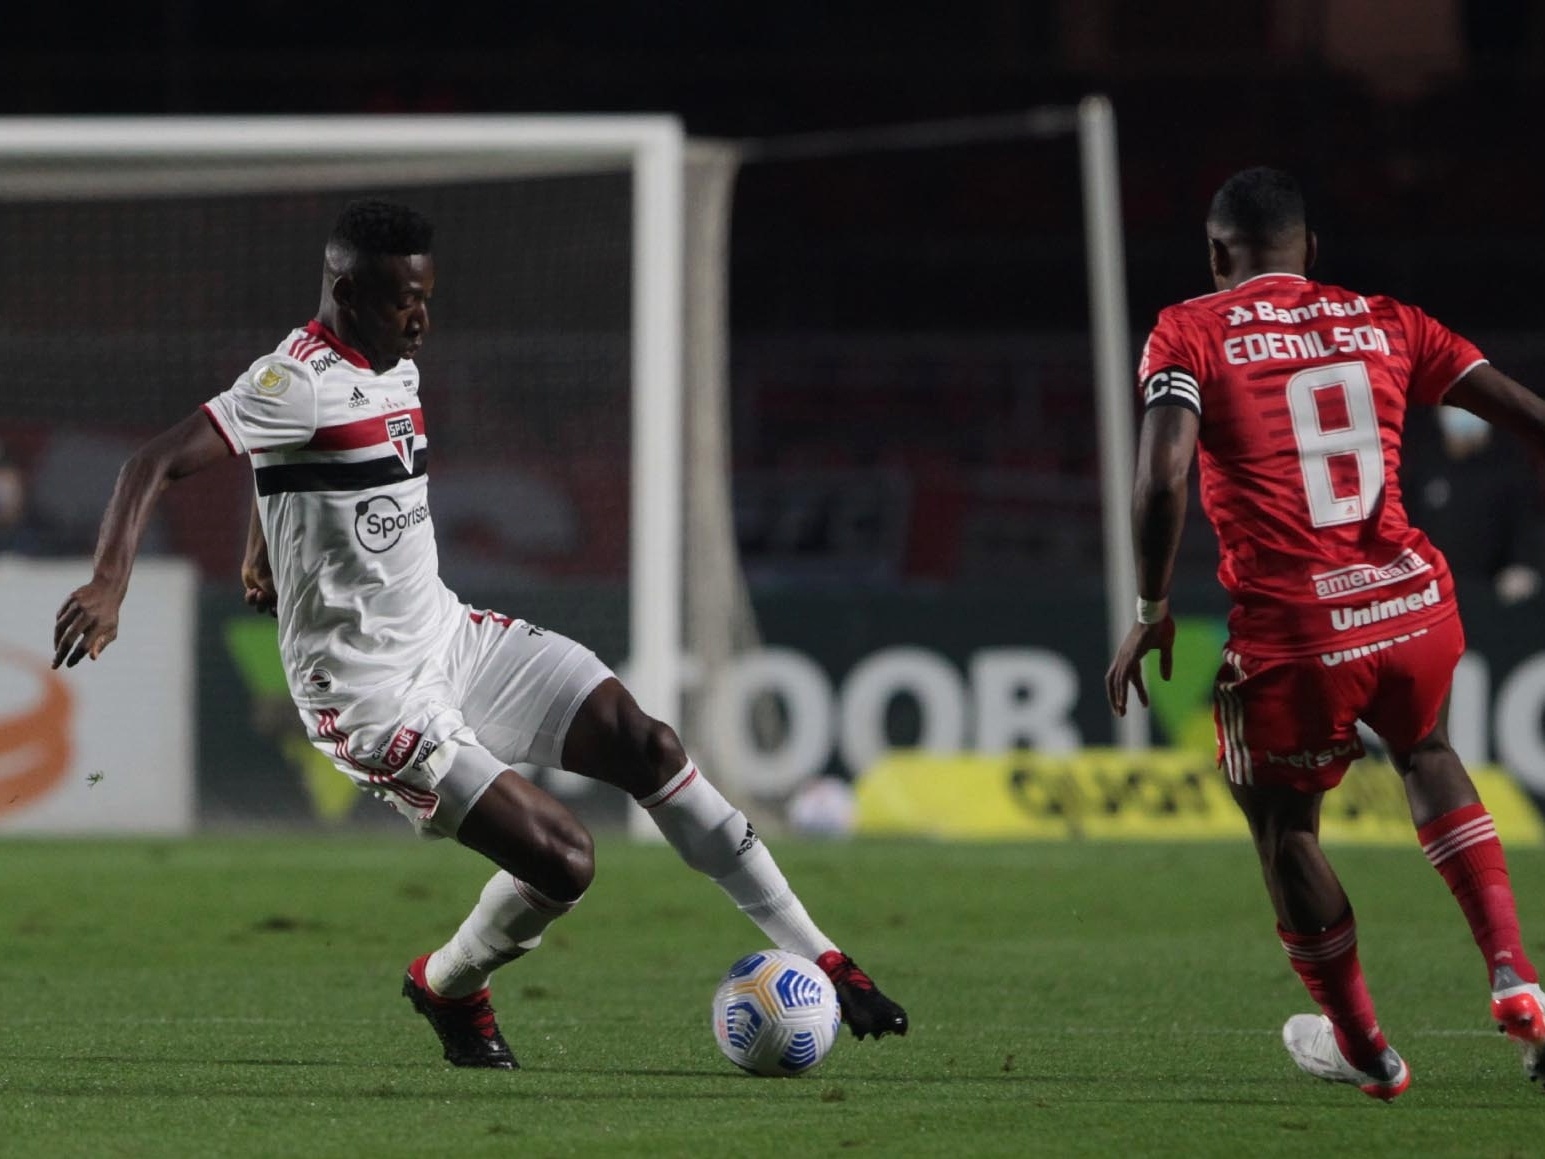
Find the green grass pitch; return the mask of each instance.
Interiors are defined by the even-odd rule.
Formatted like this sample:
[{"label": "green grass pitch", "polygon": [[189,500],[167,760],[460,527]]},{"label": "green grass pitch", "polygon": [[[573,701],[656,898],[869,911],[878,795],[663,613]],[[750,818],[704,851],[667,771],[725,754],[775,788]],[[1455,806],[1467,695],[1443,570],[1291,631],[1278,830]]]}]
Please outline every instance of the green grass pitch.
[{"label": "green grass pitch", "polygon": [[[1488,1027],[1485,974],[1455,906],[1417,849],[1333,851],[1359,912],[1363,958],[1386,1030],[1414,1069],[1413,1088],[1393,1106],[1299,1075],[1279,1045],[1280,1022],[1308,1005],[1277,944],[1252,855],[1245,845],[945,845],[903,842],[773,843],[816,918],[911,1011],[912,1035],[876,1043],[844,1038],[819,1070],[792,1081],[744,1077],[717,1055],[707,1017],[711,990],[730,961],[764,942],[713,886],[682,868],[667,848],[602,842],[596,886],[536,954],[502,972],[494,997],[523,1070],[513,1073],[454,1072],[398,991],[402,967],[458,922],[485,877],[480,860],[456,847],[383,838],[305,836],[154,841],[4,841],[0,853],[0,1156],[88,1156],[1091,1155],[1538,1155],[1545,1104],[1520,1074],[1515,1052]],[[1526,932],[1545,959],[1545,853],[1512,855]]]}]

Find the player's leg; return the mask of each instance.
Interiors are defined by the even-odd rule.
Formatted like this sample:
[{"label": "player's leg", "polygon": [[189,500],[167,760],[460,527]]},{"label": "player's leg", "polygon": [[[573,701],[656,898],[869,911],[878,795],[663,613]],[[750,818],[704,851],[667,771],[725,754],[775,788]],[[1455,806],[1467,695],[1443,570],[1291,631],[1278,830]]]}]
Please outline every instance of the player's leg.
[{"label": "player's leg", "polygon": [[1351,1081],[1375,1097],[1394,1098],[1409,1084],[1409,1071],[1390,1047],[1378,1025],[1374,1007],[1358,958],[1356,924],[1350,901],[1317,839],[1322,792],[1304,793],[1290,787],[1263,787],[1235,784],[1231,789],[1249,824],[1277,921],[1277,934],[1294,970],[1322,1012],[1323,1019],[1299,1015],[1284,1026],[1284,1043],[1302,1068],[1320,1077]]},{"label": "player's leg", "polygon": [[562,767],[610,783],[633,796],[688,865],[714,880],[775,945],[816,961],[833,978],[845,1016],[855,1036],[907,1033],[907,1013],[877,989],[870,978],[816,925],[743,812],[728,801],[688,758],[674,729],[643,712],[623,685],[612,676],[596,686],[573,717],[562,743]]},{"label": "player's leg", "polygon": [[564,804],[511,769],[503,767],[467,812],[454,835],[459,843],[485,856],[501,869],[531,885],[544,896],[558,902],[572,904],[586,891],[594,875],[593,842],[587,829]]},{"label": "player's leg", "polygon": [[[458,825],[451,816],[443,821],[461,844],[484,855],[499,868],[484,886],[472,910],[442,946],[409,962],[402,992],[435,1029],[447,1060],[460,1067],[513,1069],[518,1065],[497,1024],[488,988],[493,972],[537,948],[547,927],[577,904],[594,875],[591,835],[562,803],[509,768],[499,768],[469,807]],[[455,765],[495,761],[485,751],[464,749],[456,755]]]},{"label": "player's leg", "polygon": [[512,770],[502,769],[470,808],[453,835],[459,843],[489,858],[499,869],[486,884],[477,905],[447,944],[426,959],[425,976],[434,992],[447,998],[461,997],[484,988],[492,971],[537,947],[546,926],[572,909],[588,887],[595,873],[591,835],[565,805]]},{"label": "player's leg", "polygon": [[489,999],[488,982],[491,971],[536,947],[546,926],[573,907],[594,875],[590,835],[563,804],[525,780],[485,748],[458,710],[448,707],[455,690],[430,677],[414,684],[360,701],[339,712],[305,713],[315,741],[361,788],[387,799],[426,837],[452,837],[490,859],[499,869],[485,886],[474,908],[443,947],[412,960],[407,969],[402,992],[435,1029],[448,1060],[459,1066],[513,1069],[517,1064],[498,1027]]},{"label": "player's leg", "polygon": [[1365,714],[1369,724],[1383,739],[1404,786],[1417,835],[1425,855],[1444,880],[1464,914],[1484,958],[1493,995],[1492,1012],[1499,1027],[1520,1044],[1530,1078],[1545,1077],[1545,995],[1523,943],[1504,851],[1492,820],[1461,760],[1448,742],[1444,719],[1453,668],[1464,646],[1457,616],[1446,624],[1388,651],[1379,696]]},{"label": "player's leg", "polygon": [[1423,852],[1442,877],[1464,913],[1491,975],[1504,970],[1528,983],[1539,979],[1523,945],[1505,854],[1489,812],[1479,798],[1474,785],[1439,725],[1409,748],[1390,747],[1392,761],[1401,774]]},{"label": "player's leg", "polygon": [[1488,967],[1494,1021],[1522,1050],[1525,1069],[1531,1079],[1545,1078],[1545,997],[1537,973],[1524,948],[1504,851],[1493,822],[1459,759],[1448,744],[1441,724],[1409,748],[1391,748],[1391,757],[1402,776],[1422,851],[1444,880],[1464,914]]},{"label": "player's leg", "polygon": [[537,948],[548,925],[575,907],[593,877],[593,851],[589,834],[565,806],[511,769],[500,769],[469,807],[454,834],[459,843],[482,854],[500,868],[486,883],[476,904],[444,946],[409,963],[403,992],[439,1035],[446,1058],[456,1066],[511,1069],[518,1065],[499,1029],[491,1003],[489,985],[492,972]]},{"label": "player's leg", "polygon": [[1351,757],[1360,754],[1352,716],[1338,708],[1339,698],[1312,661],[1255,666],[1230,651],[1215,686],[1215,711],[1221,756],[1235,800],[1247,820],[1277,922],[1277,935],[1293,969],[1323,1013],[1293,1016],[1283,1027],[1283,1043],[1300,1068],[1319,1078],[1352,1084],[1373,1097],[1392,1100],[1409,1086],[1411,1072],[1382,1034],[1358,957],[1356,922],[1350,902],[1319,841],[1319,816],[1324,793],[1338,783]]}]

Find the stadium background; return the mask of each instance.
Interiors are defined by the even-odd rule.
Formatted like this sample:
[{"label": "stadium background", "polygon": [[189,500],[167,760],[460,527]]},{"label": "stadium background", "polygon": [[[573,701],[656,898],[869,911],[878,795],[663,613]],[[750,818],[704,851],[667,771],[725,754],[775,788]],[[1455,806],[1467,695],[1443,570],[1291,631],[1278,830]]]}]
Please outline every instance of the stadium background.
[{"label": "stadium background", "polygon": [[[1527,383],[1545,383],[1545,342],[1534,273],[1545,250],[1545,171],[1534,147],[1545,93],[1545,13],[1525,0],[1288,0],[1260,3],[974,2],[952,5],[947,21],[928,6],[788,3],[770,10],[687,2],[472,12],[458,5],[224,4],[169,0],[133,19],[62,22],[35,8],[15,14],[0,48],[0,114],[675,112],[693,137],[780,141],[799,135],[1069,105],[1091,91],[1110,94],[1118,121],[1131,326],[1135,346],[1157,309],[1207,288],[1199,218],[1221,177],[1246,164],[1275,163],[1302,175],[1322,240],[1321,277],[1421,303]],[[737,535],[764,643],[805,654],[824,673],[833,714],[845,711],[840,689],[860,663],[908,648],[959,674],[944,700],[980,697],[973,660],[989,649],[1032,650],[1054,704],[1020,739],[1040,749],[1101,745],[1112,737],[1098,679],[1107,654],[1078,161],[1073,141],[1011,140],[873,153],[838,145],[825,156],[745,164],[736,180],[729,335]],[[304,199],[283,214],[234,211],[219,201],[160,207],[126,233],[102,226],[57,246],[46,206],[1,207],[0,350],[11,375],[3,433],[8,472],[28,501],[0,534],[0,547],[27,556],[77,557],[87,553],[115,464],[135,439],[205,398],[310,309],[315,254]],[[621,535],[609,497],[617,463],[575,452],[615,418],[603,400],[523,405],[521,394],[488,393],[504,446],[443,444],[470,510],[447,554],[448,577],[463,595],[562,624],[563,591],[574,586],[621,589]],[[199,582],[196,634],[198,817],[207,822],[378,820],[382,813],[311,776],[257,623],[243,618],[233,579],[244,524],[246,474],[236,466],[167,501],[152,550],[196,560]],[[1545,792],[1539,616],[1545,595],[1497,586],[1494,566],[1462,579],[1475,668],[1466,683],[1469,750]],[[1461,530],[1508,510],[1522,567],[1539,570],[1538,465],[1493,449],[1445,494],[1438,433],[1429,421],[1413,422],[1411,496],[1443,497]],[[1216,646],[1214,555],[1204,527],[1189,529],[1180,584],[1192,676],[1157,706],[1157,740],[1205,748],[1207,650]],[[534,199],[525,218],[551,243],[514,262],[590,263],[577,314],[615,309],[620,257],[562,232],[563,191]],[[481,217],[474,197],[452,217],[468,227],[442,293],[446,332],[503,294],[505,270],[469,233]],[[155,241],[173,226],[155,213],[199,214],[210,243],[203,262],[169,264]],[[899,747],[930,737],[930,704],[896,695],[883,708],[888,737]],[[242,271],[219,262],[221,237],[272,237],[271,265]],[[478,506],[479,495],[529,510],[525,537],[507,535]],[[844,756],[839,724],[811,770],[845,779],[864,772]],[[621,661],[618,625],[603,618],[572,630]],[[82,318],[108,318],[111,347],[82,345]],[[591,214],[619,213],[615,191],[598,193]],[[534,309],[553,305],[524,285],[509,291]],[[63,390],[104,362],[92,389]]]}]

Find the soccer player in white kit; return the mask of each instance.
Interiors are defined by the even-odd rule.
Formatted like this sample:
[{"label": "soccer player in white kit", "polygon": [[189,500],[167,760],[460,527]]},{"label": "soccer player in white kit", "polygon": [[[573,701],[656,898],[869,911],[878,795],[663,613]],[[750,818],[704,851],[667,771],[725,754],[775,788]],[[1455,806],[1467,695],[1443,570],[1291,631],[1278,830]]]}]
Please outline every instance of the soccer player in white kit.
[{"label": "soccer player in white kit", "polygon": [[54,667],[98,658],[114,637],[134,558],[157,496],[164,486],[233,453],[252,460],[257,500],[241,575],[249,605],[278,615],[281,652],[291,692],[312,741],[349,777],[399,810],[427,837],[452,837],[498,866],[468,917],[442,947],[409,963],[402,992],[435,1029],[450,1063],[512,1070],[518,1065],[495,1020],[488,989],[491,972],[537,947],[548,924],[574,907],[594,877],[592,838],[567,807],[510,768],[521,762],[568,769],[622,788],[641,804],[687,864],[713,878],[775,945],[815,960],[835,983],[845,1019],[856,1036],[907,1033],[907,1015],[815,925],[748,821],[694,766],[671,727],[646,715],[607,667],[583,645],[526,622],[464,605],[441,583],[427,489],[428,439],[414,359],[427,333],[434,276],[431,223],[406,206],[368,199],[346,205],[326,244],[321,304],[315,318],[257,361],[226,391],[139,449],[123,466],[102,523],[91,581],[69,595],[56,617]]}]

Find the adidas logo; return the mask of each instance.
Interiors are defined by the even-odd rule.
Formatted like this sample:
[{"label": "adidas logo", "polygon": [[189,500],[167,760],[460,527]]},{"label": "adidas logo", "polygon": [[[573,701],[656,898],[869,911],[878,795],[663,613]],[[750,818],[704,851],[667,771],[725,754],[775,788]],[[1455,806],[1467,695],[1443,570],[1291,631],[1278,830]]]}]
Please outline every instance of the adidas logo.
[{"label": "adidas logo", "polygon": [[748,821],[746,827],[745,835],[737,850],[737,856],[743,856],[755,846],[758,841],[758,837],[751,823]]},{"label": "adidas logo", "polygon": [[362,406],[368,405],[369,400],[363,393],[358,386],[355,386],[349,401],[347,405],[351,410]]}]

